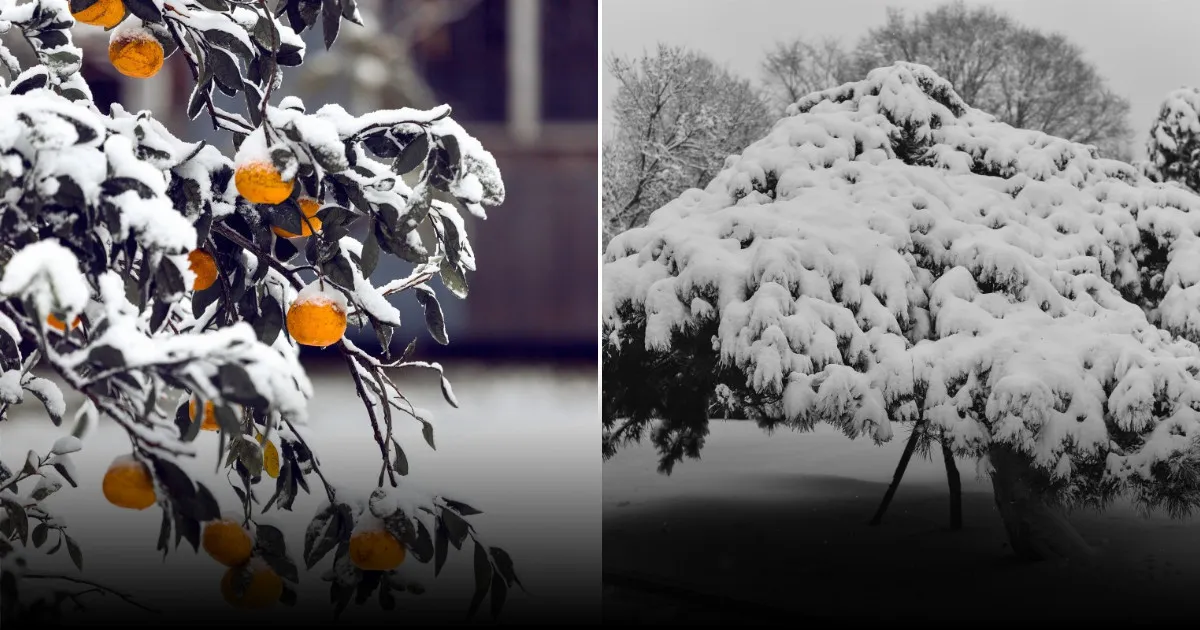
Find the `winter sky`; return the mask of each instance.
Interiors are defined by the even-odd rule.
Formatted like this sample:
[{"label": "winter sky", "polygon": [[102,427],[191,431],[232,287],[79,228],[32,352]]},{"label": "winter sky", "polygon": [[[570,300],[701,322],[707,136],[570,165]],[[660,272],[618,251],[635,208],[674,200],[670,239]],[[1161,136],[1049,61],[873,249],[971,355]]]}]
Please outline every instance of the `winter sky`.
[{"label": "winter sky", "polygon": [[[658,42],[697,49],[740,75],[759,81],[761,60],[774,43],[800,35],[811,41],[833,35],[851,44],[868,29],[884,23],[888,6],[901,6],[909,13],[922,12],[946,0],[604,0],[602,11],[602,52],[606,59],[611,54],[629,56],[652,50]],[[1196,33],[1200,31],[1200,2],[1187,0],[965,0],[970,5],[992,5],[1025,24],[1050,32],[1060,32],[1084,49],[1087,58],[1095,64],[1112,89],[1131,100],[1130,123],[1134,131],[1133,148],[1137,157],[1143,157],[1145,138],[1164,95],[1171,90],[1184,85],[1200,87],[1200,55],[1192,48]],[[617,88],[606,70],[603,74],[604,126],[611,124],[608,105]]]}]

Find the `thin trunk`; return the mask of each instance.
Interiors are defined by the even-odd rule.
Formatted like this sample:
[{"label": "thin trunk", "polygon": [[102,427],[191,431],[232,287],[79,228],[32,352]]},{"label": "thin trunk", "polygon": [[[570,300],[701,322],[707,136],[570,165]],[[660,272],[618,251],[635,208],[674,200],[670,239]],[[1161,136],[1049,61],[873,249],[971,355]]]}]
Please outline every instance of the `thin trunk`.
[{"label": "thin trunk", "polygon": [[961,480],[951,448],[947,445],[944,432],[942,432],[941,447],[950,493],[950,529],[956,531],[962,529],[962,489]]},{"label": "thin trunk", "polygon": [[893,479],[886,492],[869,525],[876,526],[881,525],[883,517],[889,506],[902,479],[908,464],[914,452],[919,440],[922,428],[922,422],[917,422],[914,427],[894,474]]},{"label": "thin trunk", "polygon": [[1027,561],[1050,560],[1089,560],[1095,557],[1095,551],[1071,525],[1061,507],[1050,502],[1037,488],[1035,483],[1039,475],[1032,467],[1027,458],[1005,447],[994,447],[989,454],[993,470],[991,474],[996,506],[1004,523],[1010,544],[1017,557]]}]

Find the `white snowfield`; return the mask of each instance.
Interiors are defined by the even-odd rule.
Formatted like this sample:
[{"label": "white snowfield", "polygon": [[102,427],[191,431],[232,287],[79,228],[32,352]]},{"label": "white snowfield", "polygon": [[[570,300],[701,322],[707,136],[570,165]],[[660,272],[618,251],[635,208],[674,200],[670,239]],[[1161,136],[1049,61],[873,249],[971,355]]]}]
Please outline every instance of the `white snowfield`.
[{"label": "white snowfield", "polygon": [[922,411],[935,429],[944,429],[959,454],[983,457],[992,443],[1010,443],[1062,480],[1083,463],[1103,465],[1105,479],[1125,482],[1150,481],[1151,465],[1195,456],[1200,424],[1200,251],[1200,197],[1174,185],[1152,183],[1129,164],[1099,158],[1092,147],[1005,125],[982,111],[970,109],[928,66],[900,63],[871,72],[866,79],[811,95],[792,106],[766,137],[726,161],[725,169],[703,190],[691,189],[653,214],[647,225],[616,236],[605,253],[602,308],[608,344],[641,344],[658,353],[671,351],[673,334],[693,335],[706,323],[716,323],[715,349],[723,363],[738,367],[747,381],[727,384],[736,392],[768,398],[767,413],[804,429],[822,419],[882,441],[893,437],[892,422],[918,419],[914,387],[928,388]]}]

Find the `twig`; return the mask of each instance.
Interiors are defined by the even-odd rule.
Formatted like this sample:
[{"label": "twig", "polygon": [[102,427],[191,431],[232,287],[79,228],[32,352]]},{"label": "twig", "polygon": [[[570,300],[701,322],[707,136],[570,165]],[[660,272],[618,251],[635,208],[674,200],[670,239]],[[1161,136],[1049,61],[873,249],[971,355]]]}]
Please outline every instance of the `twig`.
[{"label": "twig", "polygon": [[22,578],[31,579],[56,580],[62,580],[85,585],[90,587],[94,590],[115,595],[131,605],[142,609],[152,613],[158,614],[160,612],[137,602],[130,596],[124,593],[111,588],[84,579],[67,576],[36,574],[22,574]]}]

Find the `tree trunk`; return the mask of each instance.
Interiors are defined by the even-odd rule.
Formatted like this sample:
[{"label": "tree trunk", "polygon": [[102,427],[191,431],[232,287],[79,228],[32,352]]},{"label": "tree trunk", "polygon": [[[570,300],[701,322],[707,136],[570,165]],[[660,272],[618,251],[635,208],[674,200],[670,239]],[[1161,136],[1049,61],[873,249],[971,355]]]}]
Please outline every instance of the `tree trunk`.
[{"label": "tree trunk", "polygon": [[962,488],[960,476],[951,448],[946,444],[944,432],[942,434],[941,447],[950,493],[950,529],[956,531],[962,529]]},{"label": "tree trunk", "polygon": [[913,430],[903,452],[902,456],[894,473],[894,477],[887,490],[869,525],[877,526],[881,524],[884,515],[889,506],[900,483],[910,460],[918,443],[923,423],[919,422],[914,425]]},{"label": "tree trunk", "polygon": [[1006,529],[1010,545],[1018,558],[1027,561],[1050,560],[1089,560],[1095,557],[1095,551],[1070,524],[1063,509],[1049,502],[1034,484],[1039,475],[1025,457],[1005,447],[994,447],[988,452],[993,470],[991,476],[996,505]]}]

